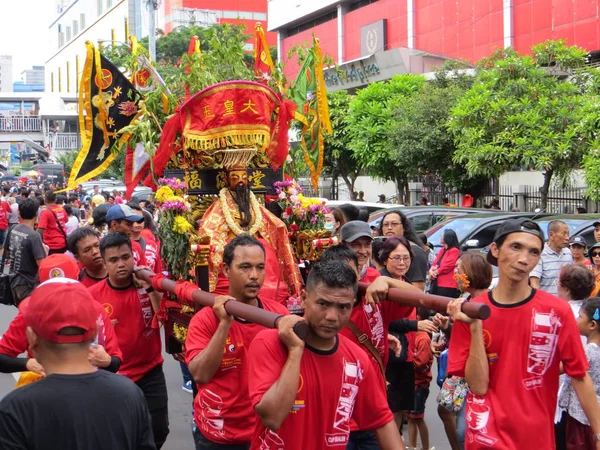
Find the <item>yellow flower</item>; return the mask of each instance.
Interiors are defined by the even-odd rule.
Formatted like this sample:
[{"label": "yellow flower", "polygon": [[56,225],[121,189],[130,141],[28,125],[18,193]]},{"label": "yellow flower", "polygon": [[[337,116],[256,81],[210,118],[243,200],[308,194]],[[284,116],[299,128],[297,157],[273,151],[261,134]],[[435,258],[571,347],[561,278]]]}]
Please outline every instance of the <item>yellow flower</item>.
[{"label": "yellow flower", "polygon": [[174,220],[174,222],[172,230],[177,233],[182,234],[184,234],[188,232],[192,227],[192,225],[182,216],[176,216]]},{"label": "yellow flower", "polygon": [[174,194],[171,188],[167,186],[163,186],[157,190],[155,197],[156,201],[160,203],[166,202],[168,198],[174,196]]},{"label": "yellow flower", "polygon": [[184,197],[174,195],[168,196],[165,201],[178,201],[182,203],[186,203],[185,202],[183,198]]}]

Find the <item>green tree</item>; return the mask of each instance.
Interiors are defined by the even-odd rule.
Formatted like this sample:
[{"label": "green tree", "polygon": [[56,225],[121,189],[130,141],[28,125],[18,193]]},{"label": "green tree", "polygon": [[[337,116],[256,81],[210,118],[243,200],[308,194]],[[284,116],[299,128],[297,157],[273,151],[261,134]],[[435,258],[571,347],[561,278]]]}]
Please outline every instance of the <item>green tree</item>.
[{"label": "green tree", "polygon": [[397,163],[394,158],[393,144],[390,140],[389,131],[392,127],[395,119],[394,112],[405,99],[416,94],[422,87],[425,81],[421,75],[396,75],[389,80],[370,84],[366,88],[359,90],[350,103],[347,120],[350,145],[353,155],[359,166],[375,178],[387,181],[395,181],[400,199],[403,197],[410,169]]},{"label": "green tree", "polygon": [[585,84],[581,75],[572,69],[584,66],[586,52],[576,47],[567,47],[564,43],[548,42],[532,47],[532,56],[520,56],[512,50],[505,50],[495,59],[486,62],[488,68],[479,71],[472,88],[463,96],[452,110],[448,128],[454,137],[457,149],[453,159],[454,163],[464,168],[469,176],[496,177],[516,166],[544,171],[544,183],[540,189],[542,209],[546,207],[548,192],[552,178],[556,174],[563,177],[579,165],[586,149],[585,141],[579,138],[578,127],[583,116],[585,100]]},{"label": "green tree", "polygon": [[351,197],[353,197],[355,183],[360,171],[359,167],[353,153],[350,149],[350,126],[348,118],[348,111],[352,96],[345,90],[341,90],[336,92],[328,94],[328,101],[333,134],[325,136],[325,158],[324,165],[325,171],[335,178],[339,176],[343,179],[350,193]]},{"label": "green tree", "polygon": [[454,139],[447,129],[446,124],[449,119],[451,109],[473,84],[473,76],[458,71],[465,66],[452,62],[437,70],[434,80],[424,85],[417,94],[405,98],[394,111],[394,124],[390,130],[389,137],[392,147],[393,160],[402,167],[406,168],[408,176],[412,178],[424,175],[437,175],[446,185],[455,187],[460,191],[476,196],[482,181],[486,181],[486,177],[472,177],[465,173],[460,166],[453,163],[452,159],[455,149]]}]

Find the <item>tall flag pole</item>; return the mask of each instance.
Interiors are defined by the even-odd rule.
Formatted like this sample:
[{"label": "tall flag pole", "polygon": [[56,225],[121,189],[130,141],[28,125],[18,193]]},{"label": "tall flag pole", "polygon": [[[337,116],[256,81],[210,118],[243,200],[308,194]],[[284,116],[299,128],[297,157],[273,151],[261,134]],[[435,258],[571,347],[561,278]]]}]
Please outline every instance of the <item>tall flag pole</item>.
[{"label": "tall flag pole", "polygon": [[[86,41],[86,59],[82,73],[79,94],[79,120],[81,133],[82,147],[73,165],[69,179],[67,189],[72,190],[78,185],[99,175],[107,169],[117,156],[118,152],[130,137],[130,132],[120,133],[122,129],[126,127],[141,114],[138,106],[141,96],[126,77],[97,50],[92,42]],[[116,143],[117,147],[116,152],[110,151]]]},{"label": "tall flag pole", "polygon": [[323,59],[318,39],[314,38],[312,47],[309,51],[307,56],[294,83],[288,91],[287,96],[298,105],[294,117],[302,123],[301,140],[300,144],[303,151],[303,157],[310,171],[312,184],[315,190],[318,188],[318,181],[323,168],[324,152],[324,134],[332,133],[323,68]]},{"label": "tall flag pole", "polygon": [[[135,88],[145,95],[160,87],[162,90],[162,105],[163,113],[167,114],[169,110],[169,99],[167,94],[172,95],[164,81],[150,60],[144,53],[144,48],[140,46],[135,36],[131,34],[130,39],[132,53],[135,59],[135,65],[131,77],[131,81]],[[151,155],[146,151],[146,147],[143,142],[137,142],[127,146],[126,152],[124,174],[124,182],[126,186],[126,199],[130,198],[135,188],[144,178],[151,169]],[[149,111],[142,106],[142,110],[145,114]]]}]

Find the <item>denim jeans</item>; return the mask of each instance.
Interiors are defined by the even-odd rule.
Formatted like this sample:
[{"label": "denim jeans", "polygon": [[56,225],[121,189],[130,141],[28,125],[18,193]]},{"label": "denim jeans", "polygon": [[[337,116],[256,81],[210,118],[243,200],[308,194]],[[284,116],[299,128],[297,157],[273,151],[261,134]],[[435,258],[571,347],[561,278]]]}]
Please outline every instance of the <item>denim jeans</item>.
[{"label": "denim jeans", "polygon": [[240,444],[236,445],[222,444],[216,443],[206,438],[196,427],[193,432],[195,445],[196,450],[249,450],[251,444]]},{"label": "denim jeans", "polygon": [[466,400],[465,400],[461,409],[457,413],[456,417],[457,437],[460,448],[464,450],[464,445],[466,430]]},{"label": "denim jeans", "polygon": [[350,433],[349,441],[347,445],[346,450],[379,450],[378,443],[373,432],[369,431],[356,431]]}]

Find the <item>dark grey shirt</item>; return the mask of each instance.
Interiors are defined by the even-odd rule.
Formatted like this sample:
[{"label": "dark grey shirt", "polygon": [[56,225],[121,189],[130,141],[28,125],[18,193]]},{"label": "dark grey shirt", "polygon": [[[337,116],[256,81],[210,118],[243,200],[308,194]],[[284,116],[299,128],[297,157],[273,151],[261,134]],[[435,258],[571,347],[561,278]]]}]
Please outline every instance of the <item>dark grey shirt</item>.
[{"label": "dark grey shirt", "polygon": [[45,258],[46,254],[43,245],[42,239],[40,234],[30,227],[23,224],[19,224],[12,229],[9,234],[9,251],[10,273],[18,273],[33,281],[38,281],[38,269],[37,260]]},{"label": "dark grey shirt", "polygon": [[410,267],[405,276],[410,282],[425,282],[427,274],[428,260],[427,255],[423,249],[418,245],[410,241],[413,258]]}]

